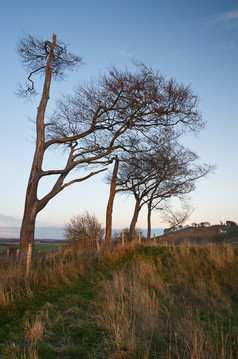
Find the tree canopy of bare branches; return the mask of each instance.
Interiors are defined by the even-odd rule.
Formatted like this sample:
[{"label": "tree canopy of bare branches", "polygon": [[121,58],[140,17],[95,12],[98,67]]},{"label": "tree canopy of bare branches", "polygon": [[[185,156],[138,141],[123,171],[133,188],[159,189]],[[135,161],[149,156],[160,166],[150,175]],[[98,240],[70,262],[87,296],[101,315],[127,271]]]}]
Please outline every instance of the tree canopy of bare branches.
[{"label": "tree canopy of bare branches", "polygon": [[[18,94],[22,97],[28,98],[33,95],[37,94],[37,92],[33,78],[37,74],[45,74],[49,58],[50,52],[52,49],[52,43],[55,41],[43,41],[42,39],[35,37],[30,34],[27,34],[19,40],[17,47],[17,53],[21,58],[23,66],[28,73],[28,81],[24,85],[19,82]],[[82,58],[73,54],[68,52],[67,45],[61,41],[57,40],[54,45],[54,53],[53,58],[51,64],[51,74],[52,78],[57,79],[63,79],[65,76],[65,72],[70,70],[74,70],[76,66],[82,63]]]}]

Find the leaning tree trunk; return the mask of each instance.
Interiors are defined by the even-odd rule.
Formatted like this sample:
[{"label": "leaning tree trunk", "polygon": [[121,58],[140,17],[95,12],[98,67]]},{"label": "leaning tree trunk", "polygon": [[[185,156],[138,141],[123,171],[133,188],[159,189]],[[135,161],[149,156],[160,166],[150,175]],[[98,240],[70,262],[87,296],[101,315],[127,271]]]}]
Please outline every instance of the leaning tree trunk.
[{"label": "leaning tree trunk", "polygon": [[130,241],[134,241],[135,237],[135,229],[139,214],[139,212],[141,208],[141,199],[139,198],[136,199],[136,203],[135,205],[133,217],[130,226],[130,232],[129,230]]},{"label": "leaning tree trunk", "polygon": [[54,50],[56,42],[56,36],[57,35],[53,34],[47,65],[45,71],[45,80],[41,100],[37,111],[36,126],[36,147],[29,180],[27,190],[25,201],[25,206],[22,224],[20,234],[20,252],[21,258],[25,258],[27,254],[27,250],[29,243],[33,244],[34,240],[35,224],[37,214],[40,209],[38,205],[37,192],[39,181],[41,177],[42,165],[45,148],[45,125],[44,120],[46,108],[49,98],[52,70],[52,62],[54,58]]},{"label": "leaning tree trunk", "polygon": [[111,184],[110,191],[106,213],[106,225],[105,242],[108,246],[111,242],[112,224],[112,220],[113,204],[115,196],[116,190],[116,183],[118,170],[119,162],[118,158],[116,158],[115,162],[114,167]]},{"label": "leaning tree trunk", "polygon": [[151,238],[151,213],[152,211],[151,204],[149,201],[148,206],[147,221],[147,240],[149,241]]}]

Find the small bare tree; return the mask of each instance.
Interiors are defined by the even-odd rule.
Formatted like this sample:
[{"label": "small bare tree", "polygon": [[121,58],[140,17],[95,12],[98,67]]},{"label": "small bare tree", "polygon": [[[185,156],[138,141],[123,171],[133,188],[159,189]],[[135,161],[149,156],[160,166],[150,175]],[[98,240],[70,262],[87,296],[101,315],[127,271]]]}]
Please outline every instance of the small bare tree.
[{"label": "small bare tree", "polygon": [[146,204],[148,205],[148,235],[150,239],[151,219],[151,213],[152,209],[163,209],[163,202],[172,197],[178,197],[180,198],[194,190],[196,180],[206,175],[212,170],[212,166],[206,164],[202,165],[197,163],[198,156],[190,150],[184,148],[175,141],[166,143],[162,147],[158,146],[156,150],[149,153],[140,153],[128,162],[122,162],[118,172],[116,192],[128,192],[134,195],[135,201],[134,213],[131,221],[130,228],[131,237],[133,240],[133,234],[141,208]]},{"label": "small bare tree", "polygon": [[190,217],[194,210],[188,202],[182,200],[181,203],[181,209],[176,211],[172,210],[168,203],[166,204],[162,213],[162,218],[164,222],[169,223],[170,227],[164,232],[167,233],[175,229],[179,226],[185,223],[186,220]]}]

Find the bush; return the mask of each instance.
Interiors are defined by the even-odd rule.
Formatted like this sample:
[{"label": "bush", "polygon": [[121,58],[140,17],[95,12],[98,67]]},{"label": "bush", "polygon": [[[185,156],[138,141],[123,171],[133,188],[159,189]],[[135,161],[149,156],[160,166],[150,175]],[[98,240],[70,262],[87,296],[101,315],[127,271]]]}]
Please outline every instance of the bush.
[{"label": "bush", "polygon": [[70,221],[66,226],[64,230],[64,236],[69,245],[73,245],[92,248],[92,247],[96,247],[97,241],[101,242],[104,234],[104,230],[99,222],[95,216],[85,212],[84,214],[73,217]]}]

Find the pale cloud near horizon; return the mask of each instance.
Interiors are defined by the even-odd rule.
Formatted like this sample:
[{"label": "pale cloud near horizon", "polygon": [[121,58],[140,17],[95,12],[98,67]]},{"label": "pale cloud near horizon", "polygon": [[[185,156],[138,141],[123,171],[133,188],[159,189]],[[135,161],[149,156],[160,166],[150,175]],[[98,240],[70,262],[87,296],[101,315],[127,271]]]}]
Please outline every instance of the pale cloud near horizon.
[{"label": "pale cloud near horizon", "polygon": [[133,56],[133,52],[131,51],[129,51],[127,47],[123,47],[123,48],[119,50],[119,53],[123,56],[128,57],[132,57]]},{"label": "pale cloud near horizon", "polygon": [[0,226],[5,227],[11,226],[14,227],[20,226],[21,222],[21,219],[13,216],[3,215],[5,214],[0,213]]},{"label": "pale cloud near horizon", "polygon": [[[22,219],[14,216],[11,216],[0,213],[0,238],[19,238]],[[53,239],[63,239],[63,225],[58,225],[47,222],[39,221],[37,221],[36,223],[35,234],[35,238],[37,239],[46,238]]]},{"label": "pale cloud near horizon", "polygon": [[[0,213],[0,227],[19,227],[21,226],[22,218],[14,217],[16,216],[11,216]],[[62,225],[44,221],[36,221],[36,225],[40,227],[60,227],[64,225]]]},{"label": "pale cloud near horizon", "polygon": [[225,12],[211,16],[208,19],[208,25],[222,24],[225,28],[229,29],[231,28],[238,27],[238,9],[233,9],[235,10]]},{"label": "pale cloud near horizon", "polygon": [[[63,231],[63,227],[37,227],[36,225],[35,232],[35,239],[62,239],[64,238]],[[19,239],[20,235],[20,227],[4,227],[0,226],[0,238],[14,238]]]},{"label": "pale cloud near horizon", "polygon": [[[0,238],[19,238],[20,232],[21,223],[22,219],[12,216],[7,215],[0,213]],[[37,221],[36,223],[35,234],[35,238],[38,239],[44,238],[55,239],[63,239],[63,226],[61,225],[56,225],[49,223],[41,221]]]},{"label": "pale cloud near horizon", "polygon": [[13,227],[0,227],[0,238],[19,238],[20,230],[19,228]]}]

